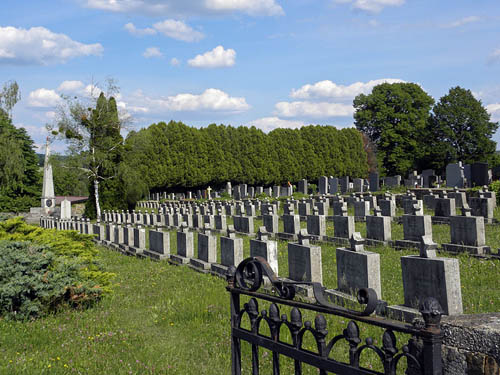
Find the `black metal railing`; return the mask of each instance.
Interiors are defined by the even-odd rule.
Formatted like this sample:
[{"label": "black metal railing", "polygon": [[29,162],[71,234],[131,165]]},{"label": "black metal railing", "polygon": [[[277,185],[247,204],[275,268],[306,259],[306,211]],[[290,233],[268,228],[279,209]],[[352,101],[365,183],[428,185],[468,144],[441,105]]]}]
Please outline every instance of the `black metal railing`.
[{"label": "black metal railing", "polygon": [[[251,363],[253,375],[259,375],[259,347],[272,351],[272,375],[280,375],[280,356],[290,357],[294,363],[294,373],[298,375],[302,374],[302,363],[319,369],[319,374],[395,374],[401,366],[402,358],[406,359],[406,374],[442,375],[441,349],[442,335],[440,329],[441,308],[434,298],[425,299],[420,308],[425,324],[421,327],[372,316],[377,302],[376,293],[370,289],[361,290],[358,294],[358,303],[366,306],[358,311],[335,305],[327,301],[324,295],[324,287],[318,283],[287,282],[277,277],[263,257],[246,258],[237,268],[231,267],[227,273],[228,284],[227,289],[231,295],[231,349],[232,365],[231,374],[240,375],[242,370],[241,341],[245,341],[251,344]],[[369,336],[362,345],[358,323],[364,323],[382,328],[384,332],[382,336],[382,346],[375,346],[376,341]],[[344,330],[328,340],[327,320],[323,314],[338,316],[350,319]],[[316,300],[315,304],[293,300],[297,284],[306,285],[312,288]],[[382,372],[360,366],[360,355],[367,351],[373,351],[381,362]],[[349,347],[348,363],[331,359],[331,352],[342,342],[347,342]],[[304,334],[311,332],[318,351],[312,351],[303,347]],[[269,280],[268,284],[274,289],[275,294],[258,293],[258,289],[262,286],[265,277]],[[301,309],[318,312],[313,322],[303,321]],[[395,332],[410,335],[408,343],[398,348]],[[280,340],[280,329],[285,326],[291,337],[291,344]],[[279,304],[292,307],[289,318],[284,314],[280,316]],[[263,310],[259,312],[259,300],[270,301],[269,311]],[[245,315],[249,318],[250,329],[242,328],[242,319]],[[240,295],[250,296],[249,301],[240,307]],[[260,328],[262,324],[267,324],[270,334],[265,336]]]}]

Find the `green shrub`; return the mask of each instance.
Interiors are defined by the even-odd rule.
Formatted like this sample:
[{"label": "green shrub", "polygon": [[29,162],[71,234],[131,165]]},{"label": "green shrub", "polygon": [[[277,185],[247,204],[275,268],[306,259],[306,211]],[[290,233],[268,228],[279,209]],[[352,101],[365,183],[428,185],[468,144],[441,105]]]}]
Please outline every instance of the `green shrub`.
[{"label": "green shrub", "polygon": [[496,194],[496,203],[499,204],[500,204],[500,181],[493,181],[489,186],[489,190],[495,192]]},{"label": "green shrub", "polygon": [[[0,286],[10,292],[0,291],[0,314],[4,314],[17,319],[31,318],[56,309],[62,304],[67,304],[73,306],[86,306],[95,302],[104,294],[111,292],[111,280],[115,275],[104,271],[98,260],[98,250],[92,242],[92,236],[80,234],[75,231],[59,231],[27,225],[20,217],[0,222],[0,239],[3,244],[0,248]],[[40,273],[46,275],[46,282],[54,285],[46,285],[45,289],[35,283],[32,278],[25,280],[23,275],[31,274],[35,275]],[[40,293],[31,291],[21,297],[18,294],[24,290],[40,290]],[[20,250],[18,255],[11,253],[13,247],[18,246]],[[13,265],[21,267],[15,271],[9,268]],[[12,290],[13,285],[17,285],[17,293]],[[8,302],[3,300],[4,297],[13,301]],[[15,242],[17,245],[7,245]],[[27,261],[33,257],[33,262]],[[45,258],[45,263],[40,261]]]}]

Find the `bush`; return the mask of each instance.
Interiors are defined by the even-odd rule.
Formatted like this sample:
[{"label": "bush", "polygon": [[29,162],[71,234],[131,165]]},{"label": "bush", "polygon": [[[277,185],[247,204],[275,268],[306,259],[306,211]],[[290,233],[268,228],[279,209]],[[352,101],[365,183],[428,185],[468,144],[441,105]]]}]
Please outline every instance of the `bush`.
[{"label": "bush", "polygon": [[98,251],[92,242],[92,236],[79,234],[75,231],[57,231],[53,229],[44,229],[26,224],[21,218],[17,217],[0,223],[0,314],[13,319],[31,319],[56,310],[64,306],[79,307],[89,306],[99,300],[101,296],[111,291],[111,280],[114,275],[104,271],[98,261]]}]

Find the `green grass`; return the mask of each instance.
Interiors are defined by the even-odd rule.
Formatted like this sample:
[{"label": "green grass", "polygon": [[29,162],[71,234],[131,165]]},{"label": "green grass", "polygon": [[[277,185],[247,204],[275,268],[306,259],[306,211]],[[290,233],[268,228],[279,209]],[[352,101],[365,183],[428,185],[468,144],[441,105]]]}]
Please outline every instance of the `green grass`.
[{"label": "green grass", "polygon": [[[230,349],[229,296],[225,290],[226,281],[212,276],[198,273],[186,267],[175,267],[166,263],[128,257],[102,247],[99,253],[107,271],[115,273],[114,292],[91,309],[74,311],[66,310],[39,320],[22,323],[0,320],[0,374],[226,374],[230,372]],[[458,256],[439,254],[443,256],[455,257],[459,260],[464,313],[468,314],[500,311],[500,300],[498,296],[498,279],[500,264],[499,260],[481,260],[465,254]],[[417,251],[399,251],[386,247],[366,248],[381,254],[382,298],[390,304],[404,303],[400,259],[402,255],[417,254]],[[322,260],[323,284],[328,288],[337,288],[335,250],[336,246],[322,243]],[[288,277],[287,242],[279,241],[279,275]],[[487,244],[496,249],[500,244],[500,226],[486,225]],[[348,322],[338,317],[328,317],[329,338],[342,332]],[[449,242],[449,227],[445,225],[433,225],[434,240],[439,243]],[[381,344],[382,329],[360,325],[362,338],[373,336],[377,344]],[[271,354],[261,349],[261,373],[270,374]],[[243,368],[250,369],[250,346],[243,343]],[[336,359],[347,360],[347,344],[333,352]],[[393,240],[402,238],[402,225],[392,223]],[[362,357],[362,363],[380,370],[371,354]],[[292,373],[293,361],[282,359],[282,373]],[[176,253],[176,231],[170,231],[171,253]],[[306,335],[304,347],[315,351],[312,335]],[[244,256],[249,257],[249,238],[244,236]],[[366,223],[357,222],[355,229],[365,235]],[[303,319],[314,321],[313,312],[303,312]],[[327,221],[327,235],[333,235],[333,224]],[[316,370],[304,366],[304,374],[317,374]],[[289,334],[282,328],[282,340],[290,340]],[[399,346],[408,339],[398,334]],[[259,303],[259,309],[269,309],[268,303]],[[289,308],[282,306],[280,313],[290,314]],[[254,220],[255,231],[262,221]],[[197,253],[197,235],[195,234],[195,256]],[[248,327],[248,320],[244,319],[243,326]],[[262,325],[262,334],[269,331]]]}]

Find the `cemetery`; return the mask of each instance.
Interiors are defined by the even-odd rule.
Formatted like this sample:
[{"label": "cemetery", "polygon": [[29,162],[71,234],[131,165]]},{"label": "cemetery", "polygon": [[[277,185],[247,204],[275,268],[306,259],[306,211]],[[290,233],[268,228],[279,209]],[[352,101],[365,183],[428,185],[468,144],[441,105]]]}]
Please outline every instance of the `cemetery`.
[{"label": "cemetery", "polygon": [[[427,297],[435,297],[443,312],[442,325],[445,329],[456,330],[455,322],[481,315],[495,318],[500,302],[494,286],[498,276],[497,268],[500,257],[497,241],[500,231],[494,210],[477,211],[476,216],[468,204],[482,198],[487,206],[496,207],[496,194],[483,187],[477,191],[478,197],[468,196],[475,193],[454,187],[453,193],[444,188],[433,189],[409,188],[406,193],[371,192],[354,192],[352,183],[344,196],[339,194],[310,195],[306,198],[297,199],[284,190],[283,197],[260,199],[247,194],[266,188],[230,187],[229,182],[225,187],[235,191],[239,199],[232,200],[216,198],[229,191],[198,192],[207,199],[195,200],[173,195],[155,194],[148,200],[140,202],[134,211],[103,211],[101,219],[94,223],[77,217],[66,219],[43,216],[40,222],[43,228],[70,229],[95,235],[95,241],[123,254],[165,261],[171,264],[183,264],[196,271],[225,278],[232,267],[236,267],[247,257],[260,257],[266,261],[274,274],[292,282],[315,282],[325,286],[325,299],[338,306],[352,307],[356,305],[356,292],[364,288],[373,288],[378,299],[374,315],[409,323],[420,317],[418,306]],[[490,349],[477,346],[458,347],[452,338],[443,340],[443,352],[450,358],[463,352],[474,353],[489,362]],[[297,285],[298,297],[313,301],[315,297],[311,287]],[[487,332],[485,340],[493,344],[498,337],[493,324]],[[264,288],[272,289],[272,279],[264,278]],[[457,363],[444,361],[444,368],[453,368]],[[335,179],[321,178],[317,186]],[[364,211],[355,209],[362,202]],[[425,197],[434,196],[432,204]],[[456,197],[461,198],[457,209]]]},{"label": "cemetery", "polygon": [[[339,0],[320,5],[316,2],[250,1],[200,1],[186,4],[169,0],[89,0],[73,4],[95,29],[86,38],[107,34],[107,45],[82,43],[41,26],[0,26],[0,60],[6,75],[32,69],[24,78],[23,89],[44,76],[43,87],[32,87],[22,102],[18,82],[8,80],[0,91],[0,374],[243,374],[500,375],[500,151],[496,151],[500,110],[495,82],[463,88],[464,76],[473,83],[480,68],[454,75],[464,63],[475,59],[480,46],[463,61],[452,54],[454,44],[439,38],[441,34],[454,35],[461,46],[470,42],[462,31],[469,24],[491,34],[492,17],[468,16],[450,23],[436,19],[431,39],[413,45],[409,55],[378,57],[409,43],[395,43],[381,33],[406,34],[410,30],[381,15],[384,7],[410,8],[405,0]],[[111,54],[113,71],[127,72],[127,90],[122,93],[113,78],[84,85],[69,68],[59,74],[75,78],[50,86],[51,65],[99,55],[103,66]],[[420,47],[434,44],[451,53],[427,62],[433,69],[453,57],[455,62],[424,82]],[[221,45],[190,59],[185,53],[231,35],[238,51]],[[61,14],[71,14],[65,3],[58,10],[44,4],[54,15],[30,17],[47,26]],[[346,25],[331,15],[347,7],[356,13]],[[331,75],[314,83],[306,83],[305,66],[313,73]],[[387,75],[361,82],[355,75],[373,75],[372,64]],[[452,87],[438,99],[425,92],[424,85],[442,93],[444,81]],[[157,84],[155,96],[129,84],[134,81],[146,85]],[[489,72],[497,68],[500,50],[493,50],[488,59]],[[405,59],[414,76],[394,76]],[[129,55],[140,47],[149,66]],[[119,30],[131,39],[119,41],[116,24],[128,20]],[[168,56],[158,47],[143,47],[155,38],[166,52],[168,41]],[[342,40],[343,30],[355,29],[351,40]],[[229,15],[232,22],[214,31],[212,23],[222,24]],[[273,15],[272,32],[261,20]],[[273,113],[266,115],[257,106],[271,106]],[[49,120],[43,128],[26,124]],[[243,48],[237,39],[252,35]],[[422,4],[411,4],[410,18]],[[299,24],[301,35],[286,28]],[[286,89],[284,79],[294,80],[293,87]],[[200,91],[193,93],[171,91],[186,88]],[[100,65],[83,63],[81,71]],[[289,13],[302,13],[289,23]],[[10,3],[6,15],[15,19]],[[175,119],[184,116],[191,126]],[[319,29],[308,33],[308,23]],[[159,18],[148,26],[147,17]],[[407,82],[422,76],[422,83]],[[106,33],[96,25],[107,24]],[[68,18],[77,25],[80,17]],[[180,49],[182,42],[193,47]]]}]

